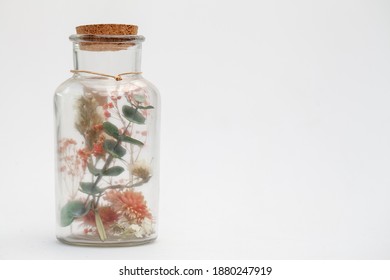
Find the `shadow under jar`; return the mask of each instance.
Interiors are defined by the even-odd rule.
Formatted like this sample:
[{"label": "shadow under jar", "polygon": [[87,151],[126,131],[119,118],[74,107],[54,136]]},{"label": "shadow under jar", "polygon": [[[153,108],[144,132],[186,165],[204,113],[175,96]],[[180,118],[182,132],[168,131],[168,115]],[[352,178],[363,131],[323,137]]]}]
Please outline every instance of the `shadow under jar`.
[{"label": "shadow under jar", "polygon": [[144,37],[137,34],[137,25],[110,25],[90,25],[76,27],[78,34],[70,36],[74,52],[74,75],[59,86],[54,96],[56,140],[57,145],[56,158],[56,196],[57,238],[66,244],[92,246],[127,246],[143,244],[156,239],[157,233],[159,178],[159,117],[160,99],[157,89],[149,82],[143,78],[140,71],[141,47]]}]

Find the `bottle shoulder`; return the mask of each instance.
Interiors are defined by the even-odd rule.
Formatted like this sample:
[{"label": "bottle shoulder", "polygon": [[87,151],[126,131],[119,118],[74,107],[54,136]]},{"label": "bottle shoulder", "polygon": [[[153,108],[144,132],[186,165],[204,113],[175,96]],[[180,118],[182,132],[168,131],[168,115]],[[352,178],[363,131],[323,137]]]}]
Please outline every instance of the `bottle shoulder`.
[{"label": "bottle shoulder", "polygon": [[142,76],[141,75],[139,80],[144,83],[146,87],[151,89],[152,90],[156,91],[158,93],[159,91],[157,87],[150,81]]},{"label": "bottle shoulder", "polygon": [[100,96],[108,96],[125,94],[131,92],[143,91],[149,95],[159,99],[160,94],[157,88],[153,83],[146,79],[141,75],[126,77],[119,81],[114,80],[116,79],[88,76],[89,77],[84,76],[74,75],[59,85],[55,91],[55,96],[65,96],[72,95],[77,96],[87,94],[97,94]]},{"label": "bottle shoulder", "polygon": [[55,90],[55,95],[60,95],[65,94],[69,92],[74,92],[75,89],[80,90],[82,90],[82,84],[77,81],[78,80],[73,78],[75,77],[70,77],[72,78],[69,78],[60,84]]},{"label": "bottle shoulder", "polygon": [[132,81],[132,83],[142,89],[145,89],[149,94],[154,95],[158,98],[160,98],[160,93],[158,89],[152,82],[140,75],[139,76],[136,80]]}]

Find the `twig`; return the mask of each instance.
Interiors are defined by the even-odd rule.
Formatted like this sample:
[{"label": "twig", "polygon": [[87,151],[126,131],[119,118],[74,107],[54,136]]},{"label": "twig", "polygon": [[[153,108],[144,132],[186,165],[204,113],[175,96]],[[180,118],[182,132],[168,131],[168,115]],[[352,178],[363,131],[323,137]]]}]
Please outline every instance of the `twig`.
[{"label": "twig", "polygon": [[106,187],[101,190],[114,189],[123,189],[137,187],[142,185],[146,183],[150,180],[151,176],[150,175],[147,179],[143,179],[136,183],[123,185],[124,184],[119,184]]}]

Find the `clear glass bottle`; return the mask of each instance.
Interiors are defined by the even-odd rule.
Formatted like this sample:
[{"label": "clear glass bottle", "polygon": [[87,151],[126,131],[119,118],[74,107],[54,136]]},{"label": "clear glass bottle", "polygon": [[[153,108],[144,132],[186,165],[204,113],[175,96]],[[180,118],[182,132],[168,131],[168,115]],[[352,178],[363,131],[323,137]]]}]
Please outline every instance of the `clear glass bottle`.
[{"label": "clear glass bottle", "polygon": [[144,37],[137,34],[137,27],[132,25],[89,25],[77,27],[77,34],[69,37],[73,43],[75,72],[73,76],[58,87],[54,96],[57,152],[56,165],[56,192],[57,238],[66,244],[93,246],[128,246],[146,243],[156,239],[157,233],[159,178],[159,115],[160,101],[158,92],[152,84],[143,78],[140,72],[141,58],[141,47]]}]

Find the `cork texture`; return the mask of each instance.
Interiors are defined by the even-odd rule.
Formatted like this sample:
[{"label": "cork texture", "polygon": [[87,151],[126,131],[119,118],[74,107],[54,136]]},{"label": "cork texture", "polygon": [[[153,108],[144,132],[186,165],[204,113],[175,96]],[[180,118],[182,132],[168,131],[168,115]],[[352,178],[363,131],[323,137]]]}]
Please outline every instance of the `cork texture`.
[{"label": "cork texture", "polygon": [[138,26],[134,25],[120,24],[94,24],[88,25],[77,26],[76,29],[77,34],[86,36],[91,35],[88,39],[95,42],[80,42],[80,50],[93,51],[113,51],[124,50],[129,47],[134,45],[134,43],[124,42],[122,41],[127,41],[120,38],[97,38],[93,35],[137,35],[138,31]]},{"label": "cork texture", "polygon": [[87,25],[77,26],[76,29],[77,34],[103,35],[137,35],[138,30],[138,26],[134,25],[118,24],[93,24],[91,25]]}]

